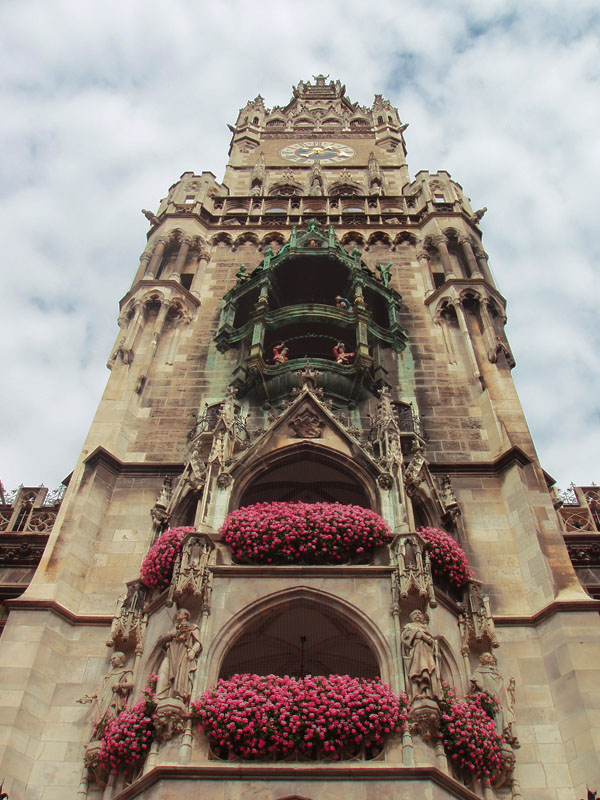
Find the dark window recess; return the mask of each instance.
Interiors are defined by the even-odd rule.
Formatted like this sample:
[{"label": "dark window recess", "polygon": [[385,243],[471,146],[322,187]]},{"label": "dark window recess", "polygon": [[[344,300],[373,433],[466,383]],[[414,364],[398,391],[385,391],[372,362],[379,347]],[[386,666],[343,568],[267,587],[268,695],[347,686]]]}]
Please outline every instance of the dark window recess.
[{"label": "dark window recess", "polygon": [[238,328],[244,325],[249,319],[253,309],[257,302],[259,295],[259,289],[250,291],[240,297],[237,306],[234,321],[234,328]]},{"label": "dark window recess", "polygon": [[433,275],[434,286],[436,289],[441,287],[445,282],[445,275],[444,273],[434,272]]},{"label": "dark window recess", "polygon": [[387,328],[389,327],[389,316],[386,302],[383,297],[376,292],[366,287],[364,291],[365,303],[367,308],[375,322],[382,327]]},{"label": "dark window recess", "polygon": [[189,291],[192,283],[193,278],[193,274],[185,274],[181,275],[181,283],[184,288]]},{"label": "dark window recess", "polygon": [[271,305],[273,309],[287,306],[316,303],[335,306],[335,299],[336,295],[347,296],[350,289],[347,270],[339,262],[322,257],[300,258],[286,261],[275,273],[274,290],[271,299]]}]

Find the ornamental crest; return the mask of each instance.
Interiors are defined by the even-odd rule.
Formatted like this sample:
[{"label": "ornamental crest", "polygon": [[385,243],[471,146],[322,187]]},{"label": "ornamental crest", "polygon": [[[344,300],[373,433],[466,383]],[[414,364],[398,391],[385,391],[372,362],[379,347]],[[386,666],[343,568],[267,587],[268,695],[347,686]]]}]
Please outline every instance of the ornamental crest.
[{"label": "ornamental crest", "polygon": [[297,438],[321,438],[324,423],[317,414],[306,408],[287,423]]}]

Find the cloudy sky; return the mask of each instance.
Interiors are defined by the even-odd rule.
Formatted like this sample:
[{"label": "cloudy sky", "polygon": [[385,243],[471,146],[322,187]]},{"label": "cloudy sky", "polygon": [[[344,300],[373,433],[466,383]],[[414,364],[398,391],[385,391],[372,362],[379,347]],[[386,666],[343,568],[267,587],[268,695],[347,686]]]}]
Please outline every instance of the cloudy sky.
[{"label": "cloudy sky", "polygon": [[22,483],[55,486],[72,470],[108,375],[105,365],[116,335],[117,303],[133,278],[148,227],[140,208],[154,209],[181,172],[209,170],[222,178],[229,140],[228,127],[245,101],[261,93],[269,106],[288,102],[292,84],[321,72],[343,80],[351,100],[370,105],[375,91],[389,98],[406,121],[410,171],[447,169],[479,207],[489,207],[482,228],[493,271],[509,303],[508,336],[518,361],[514,374],[543,465],[561,484],[600,482],[600,356],[598,319],[600,240],[597,230],[600,183],[600,16],[596,0],[489,0],[485,2],[380,0],[375,5],[353,0],[223,0],[216,2],[117,0],[5,0],[0,9],[0,173],[2,380],[0,384],[0,475],[7,489]]}]

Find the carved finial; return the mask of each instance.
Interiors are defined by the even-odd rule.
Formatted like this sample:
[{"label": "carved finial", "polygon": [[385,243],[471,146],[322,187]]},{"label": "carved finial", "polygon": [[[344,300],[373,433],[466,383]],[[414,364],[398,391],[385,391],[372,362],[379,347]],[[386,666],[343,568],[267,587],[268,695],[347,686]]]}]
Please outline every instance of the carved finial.
[{"label": "carved finial", "polygon": [[313,368],[308,358],[303,369],[296,372],[296,374],[299,378],[301,388],[313,392],[317,389],[317,378],[321,375],[320,371],[313,369]]},{"label": "carved finial", "polygon": [[159,495],[156,502],[157,505],[160,505],[166,508],[168,505],[171,498],[172,490],[172,480],[170,476],[165,476]]}]

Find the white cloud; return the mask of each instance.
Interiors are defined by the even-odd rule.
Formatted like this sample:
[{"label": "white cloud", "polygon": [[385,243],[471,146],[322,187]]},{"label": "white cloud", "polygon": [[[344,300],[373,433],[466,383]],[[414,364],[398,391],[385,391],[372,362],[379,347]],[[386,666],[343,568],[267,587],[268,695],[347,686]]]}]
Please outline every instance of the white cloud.
[{"label": "white cloud", "polygon": [[600,387],[597,324],[599,245],[595,229],[600,166],[598,89],[600,56],[596,4],[585,0],[564,4],[554,0],[474,4],[388,0],[369,10],[358,0],[230,2],[191,5],[180,0],[164,4],[108,1],[94,6],[76,1],[23,0],[0,9],[0,101],[2,105],[0,207],[3,235],[1,316],[4,348],[2,390],[2,478],[8,487],[20,482],[56,484],[72,468],[106,379],[105,364],[116,334],[117,303],[134,274],[148,226],[138,209],[154,207],[183,170],[209,170],[222,177],[228,145],[227,122],[233,121],[240,106],[260,91],[269,106],[288,102],[292,83],[321,71],[343,80],[352,99],[369,104],[375,91],[385,93],[410,125],[407,133],[410,171],[447,169],[473,199],[474,207],[489,206],[482,226],[493,269],[509,304],[509,337],[518,362],[515,377],[544,467],[564,483],[600,478],[595,455],[600,441]]}]

